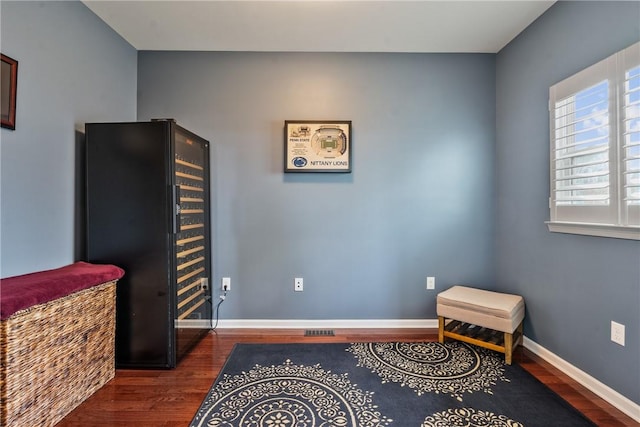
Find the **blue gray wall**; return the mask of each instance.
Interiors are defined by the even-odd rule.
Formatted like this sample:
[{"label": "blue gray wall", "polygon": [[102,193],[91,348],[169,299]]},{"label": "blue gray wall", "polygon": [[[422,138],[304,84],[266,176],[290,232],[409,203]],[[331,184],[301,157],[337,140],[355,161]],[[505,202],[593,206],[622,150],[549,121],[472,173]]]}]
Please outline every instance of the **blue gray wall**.
[{"label": "blue gray wall", "polygon": [[2,53],[18,60],[18,77],[16,130],[2,129],[0,148],[2,181],[1,186],[2,202],[0,206],[1,229],[0,278],[56,267],[71,263],[82,256],[82,223],[80,170],[83,166],[76,161],[82,152],[84,122],[99,120],[136,120],[136,100],[137,52],[80,2],[9,2],[3,0],[0,4]]},{"label": "blue gray wall", "polygon": [[[182,125],[210,140],[213,148],[215,287],[223,275],[232,277],[232,289],[222,309],[223,319],[435,319],[435,292],[425,290],[426,275],[436,276],[438,289],[465,282],[490,287],[494,276],[493,246],[495,106],[495,55],[341,54],[173,52],[139,52],[138,119],[173,116]],[[283,174],[283,126],[285,119],[353,120],[353,174]],[[293,293],[293,277],[304,277],[305,292]]]},{"label": "blue gray wall", "polygon": [[[549,148],[548,89],[553,84],[640,40],[640,2],[559,2],[497,55],[497,138],[496,163],[497,179],[496,242],[497,280],[500,288],[524,295],[527,305],[526,336],[636,402],[640,403],[640,247],[639,241],[550,233],[544,223],[549,217]],[[626,325],[626,347],[610,342],[610,320]]]},{"label": "blue gray wall", "polygon": [[0,135],[1,186],[0,221],[0,278],[56,267],[71,263],[82,256],[82,215],[80,207],[82,189],[78,187],[82,164],[77,162],[82,153],[84,122],[101,120],[136,120],[137,52],[82,4],[78,2],[11,2],[3,0],[0,4],[1,23],[0,44],[2,53],[19,61],[18,70],[16,130],[2,129]]}]

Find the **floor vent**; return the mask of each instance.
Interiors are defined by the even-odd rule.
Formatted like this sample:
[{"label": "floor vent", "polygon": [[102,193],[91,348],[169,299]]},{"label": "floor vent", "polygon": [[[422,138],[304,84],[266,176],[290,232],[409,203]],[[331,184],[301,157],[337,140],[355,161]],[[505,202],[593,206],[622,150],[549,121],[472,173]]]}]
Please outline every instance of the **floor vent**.
[{"label": "floor vent", "polygon": [[335,334],[333,330],[305,330],[305,336],[334,336]]}]

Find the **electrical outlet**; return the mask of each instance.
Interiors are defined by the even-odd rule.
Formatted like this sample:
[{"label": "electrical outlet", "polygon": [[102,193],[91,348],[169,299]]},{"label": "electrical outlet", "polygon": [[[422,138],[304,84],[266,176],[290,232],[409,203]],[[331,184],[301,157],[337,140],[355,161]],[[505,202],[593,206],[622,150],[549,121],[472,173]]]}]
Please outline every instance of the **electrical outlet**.
[{"label": "electrical outlet", "polygon": [[209,286],[209,283],[208,278],[201,278],[201,289],[205,291],[208,290]]},{"label": "electrical outlet", "polygon": [[222,280],[222,290],[225,291],[230,291],[231,280],[230,277],[223,277]]},{"label": "electrical outlet", "polygon": [[294,281],[294,290],[297,292],[302,292],[303,290],[303,278],[295,278]]},{"label": "electrical outlet", "polygon": [[427,277],[426,284],[426,289],[429,290],[434,290],[435,288],[435,277]]},{"label": "electrical outlet", "polygon": [[625,325],[612,321],[611,322],[611,341],[612,341],[622,346],[625,346]]}]

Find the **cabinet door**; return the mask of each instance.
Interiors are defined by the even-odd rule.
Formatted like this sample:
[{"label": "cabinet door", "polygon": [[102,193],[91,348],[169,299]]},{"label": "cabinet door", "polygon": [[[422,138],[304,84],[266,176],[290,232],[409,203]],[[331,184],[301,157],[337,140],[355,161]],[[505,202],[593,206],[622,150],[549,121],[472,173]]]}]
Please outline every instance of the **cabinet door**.
[{"label": "cabinet door", "polygon": [[171,263],[170,231],[169,186],[171,182],[169,164],[170,138],[165,125],[156,123],[95,123],[86,125],[87,165],[87,262],[116,264],[125,270],[125,275],[117,284],[116,363],[119,368],[168,367],[172,362],[173,339],[170,292],[172,288],[168,267]]},{"label": "cabinet door", "polygon": [[198,339],[211,316],[211,304],[209,284],[210,272],[210,235],[208,143],[201,139],[176,126],[174,147],[175,155],[175,228],[176,302],[176,317],[175,321],[177,354],[178,360]]}]

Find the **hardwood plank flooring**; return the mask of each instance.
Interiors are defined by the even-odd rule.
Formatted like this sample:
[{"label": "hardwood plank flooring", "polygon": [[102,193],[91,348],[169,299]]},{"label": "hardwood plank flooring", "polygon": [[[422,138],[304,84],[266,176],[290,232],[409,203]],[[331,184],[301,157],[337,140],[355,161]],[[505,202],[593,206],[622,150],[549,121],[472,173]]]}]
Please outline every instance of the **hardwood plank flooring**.
[{"label": "hardwood plank flooring", "polygon": [[[187,427],[192,418],[224,364],[233,347],[237,343],[357,342],[362,341],[437,341],[437,329],[335,329],[335,336],[304,336],[304,330],[221,329],[210,333],[188,354],[175,370],[117,370],[116,377],[93,395],[60,422],[57,427],[147,426],[152,427]],[[639,426],[636,422],[543,360],[519,346],[514,355],[514,362],[520,365],[600,426]]]}]

